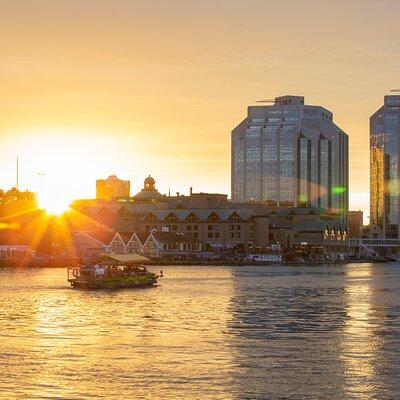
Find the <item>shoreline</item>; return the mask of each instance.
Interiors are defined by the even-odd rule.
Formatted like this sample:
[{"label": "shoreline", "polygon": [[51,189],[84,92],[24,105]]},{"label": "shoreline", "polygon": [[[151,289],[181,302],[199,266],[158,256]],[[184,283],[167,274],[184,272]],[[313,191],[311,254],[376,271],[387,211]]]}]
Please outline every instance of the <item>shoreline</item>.
[{"label": "shoreline", "polygon": [[[376,262],[372,260],[354,260],[343,262],[344,261],[336,262],[324,262],[320,263],[312,262],[306,263],[286,262],[278,263],[256,262],[248,262],[216,261],[206,260],[208,261],[190,260],[153,260],[151,263],[145,264],[150,267],[155,266],[211,266],[215,267],[222,266],[234,266],[253,267],[260,266],[264,267],[271,266],[291,266],[295,267],[308,266],[340,266],[350,264],[373,263],[393,263],[393,261]],[[60,269],[77,266],[77,262],[71,263],[66,262],[64,263],[59,261],[56,263],[30,263],[14,262],[0,263],[0,270],[11,268],[21,269],[26,268],[32,269],[49,268]]]}]

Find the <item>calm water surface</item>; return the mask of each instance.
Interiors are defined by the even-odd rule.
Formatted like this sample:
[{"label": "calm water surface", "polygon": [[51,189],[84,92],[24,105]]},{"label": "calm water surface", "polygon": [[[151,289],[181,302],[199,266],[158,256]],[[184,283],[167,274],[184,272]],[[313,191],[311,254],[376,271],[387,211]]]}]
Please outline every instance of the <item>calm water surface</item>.
[{"label": "calm water surface", "polygon": [[338,267],[166,267],[159,288],[106,292],[75,291],[66,284],[66,271],[61,269],[0,270],[0,399],[34,398],[39,399],[130,399],[137,398],[188,399],[400,399],[400,264],[354,264]]}]

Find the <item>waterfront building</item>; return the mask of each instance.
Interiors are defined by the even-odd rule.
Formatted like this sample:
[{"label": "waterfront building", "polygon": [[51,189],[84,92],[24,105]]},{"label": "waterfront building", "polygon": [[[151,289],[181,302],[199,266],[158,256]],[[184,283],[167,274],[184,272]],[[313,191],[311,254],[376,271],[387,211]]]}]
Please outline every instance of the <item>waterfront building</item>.
[{"label": "waterfront building", "polygon": [[185,256],[192,255],[197,252],[201,251],[201,244],[198,240],[191,236],[175,232],[165,232],[153,231],[145,233],[127,232],[76,232],[73,237],[73,241],[76,253],[76,257],[85,260],[95,260],[105,253],[130,254],[134,253],[144,255],[153,258],[158,258],[164,256]]},{"label": "waterfront building", "polygon": [[309,252],[318,247],[321,253],[334,255],[345,253],[347,245],[347,231],[338,218],[325,214],[323,209],[301,207],[297,208],[270,209],[265,207],[252,209],[213,209],[193,210],[178,209],[153,211],[146,214],[141,214],[135,231],[119,232],[109,229],[105,231],[79,232],[74,235],[74,243],[77,256],[91,258],[96,257],[103,252],[128,253],[137,253],[152,257],[158,257],[164,255],[176,255],[191,254],[195,251],[225,253],[248,253],[252,251],[272,251],[277,247],[286,253],[301,246],[302,252]]},{"label": "waterfront building", "polygon": [[92,260],[98,258],[103,253],[107,252],[108,245],[112,240],[116,234],[116,233],[111,230],[106,231],[96,231],[92,232],[80,231],[73,233],[72,238],[73,245],[75,250],[75,257],[82,259],[90,259]]},{"label": "waterfront building", "polygon": [[347,245],[347,229],[341,222],[339,216],[326,215],[323,209],[299,207],[295,208],[272,209],[265,207],[261,209],[245,209],[171,210],[155,211],[145,215],[139,228],[144,232],[157,231],[173,232],[191,236],[198,240],[206,251],[219,251],[232,250],[238,252],[248,252],[253,248],[268,250],[278,243],[283,251],[289,251],[295,246],[302,245],[306,247],[319,246],[324,247],[327,252],[337,253],[342,252]]},{"label": "waterfront building", "polygon": [[348,214],[348,234],[349,238],[362,238],[363,234],[363,211],[359,210],[360,211],[349,211]]},{"label": "waterfront building", "polygon": [[400,190],[400,167],[399,163],[400,147],[400,95],[389,95],[384,97],[384,104],[370,117],[370,234],[372,238],[399,238],[399,226],[400,204],[399,200]]},{"label": "waterfront building", "polygon": [[114,198],[125,197],[130,197],[130,181],[126,181],[119,179],[115,175],[111,175],[106,179],[100,179],[96,181],[96,198],[105,200]]},{"label": "waterfront building", "polygon": [[142,247],[142,253],[148,257],[153,258],[167,257],[171,256],[182,257],[195,256],[202,250],[200,242],[192,236],[174,232],[164,232],[154,231],[149,233],[147,238]]},{"label": "waterfront building", "polygon": [[[149,175],[144,181],[143,188],[135,195],[131,197],[121,197],[109,199],[82,199],[76,200],[71,204],[71,208],[78,213],[73,222],[75,223],[79,221],[82,225],[82,230],[92,230],[86,225],[97,225],[98,230],[104,227],[121,232],[137,230],[140,217],[146,213],[156,210],[181,209],[205,209],[224,208],[228,207],[228,199],[226,194],[214,193],[194,193],[191,187],[188,195],[183,195],[178,192],[175,196],[168,196],[159,192],[156,188],[156,181]],[[83,218],[84,215],[89,218]],[[79,230],[79,227],[73,228]]]},{"label": "waterfront building", "polygon": [[143,232],[152,232],[152,231],[177,233],[189,236],[203,244],[204,250],[208,251],[229,249],[244,252],[248,250],[250,246],[255,245],[255,229],[264,230],[257,238],[261,241],[256,243],[260,246],[266,247],[269,241],[268,227],[268,223],[262,224],[262,216],[254,220],[251,210],[233,209],[171,209],[169,210],[163,210],[153,211],[143,216],[137,228]]},{"label": "waterfront building", "polygon": [[[115,252],[128,252],[143,253],[141,247],[151,233],[167,234],[180,235],[180,238],[189,237],[200,244],[202,251],[247,253],[254,248],[268,250],[278,246],[284,251],[289,251],[295,246],[321,246],[338,251],[342,249],[347,237],[346,227],[339,213],[327,213],[325,208],[311,207],[272,207],[266,203],[253,201],[244,203],[229,201],[226,194],[210,193],[195,193],[190,189],[189,195],[166,196],[157,191],[155,181],[152,177],[147,177],[144,182],[143,189],[137,194],[131,197],[106,200],[79,200],[72,204],[75,214],[74,222],[82,220],[82,230],[95,237],[98,230],[103,237],[105,232],[111,232],[109,240],[99,240],[94,243],[94,250],[91,250],[92,242],[88,241],[88,248],[83,252],[89,254],[111,249]],[[134,231],[138,238],[131,239]],[[127,246],[131,240],[131,250]],[[80,230],[75,223],[75,230]],[[88,239],[83,239],[82,245]],[[312,223],[307,220],[318,221]]]},{"label": "waterfront building", "polygon": [[73,237],[73,243],[75,251],[75,257],[83,259],[88,259],[92,260],[100,257],[104,253],[108,253],[127,254],[132,253],[143,254],[143,243],[148,239],[148,234],[143,236],[134,232],[116,232],[110,229],[105,231],[82,231],[74,232]]},{"label": "waterfront building", "polygon": [[231,152],[231,181],[232,201],[245,202],[254,200],[264,202],[272,207],[286,207],[311,206],[342,213],[345,223],[348,207],[348,135],[333,122],[333,114],[322,106],[304,105],[304,97],[298,96],[277,97],[271,105],[249,106],[247,117],[232,131]]},{"label": "waterfront building", "polygon": [[10,261],[10,262],[15,261],[23,261],[27,262],[31,260],[35,253],[33,249],[27,245],[18,245],[0,244],[0,264]]}]

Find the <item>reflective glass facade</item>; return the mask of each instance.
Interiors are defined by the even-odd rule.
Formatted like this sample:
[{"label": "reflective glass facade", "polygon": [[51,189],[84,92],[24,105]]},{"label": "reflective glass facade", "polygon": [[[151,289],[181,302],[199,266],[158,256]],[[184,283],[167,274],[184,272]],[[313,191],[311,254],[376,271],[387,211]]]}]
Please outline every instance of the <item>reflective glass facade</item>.
[{"label": "reflective glass facade", "polygon": [[348,136],[333,123],[332,113],[322,107],[304,105],[304,98],[299,96],[284,96],[275,99],[275,103],[265,106],[248,106],[248,116],[232,132],[232,200],[240,202],[254,200],[266,202],[272,206],[286,207],[297,206],[315,206],[346,213],[348,206]]},{"label": "reflective glass facade", "polygon": [[377,236],[391,238],[395,238],[399,237],[399,217],[400,169],[399,163],[400,143],[400,96],[385,96],[384,106],[379,109],[370,119],[370,218],[371,226],[375,227],[374,231]]},{"label": "reflective glass facade", "polygon": [[298,156],[298,164],[299,178],[297,182],[298,186],[298,204],[301,206],[307,206],[311,197],[310,187],[311,179],[311,165],[310,167],[311,156],[310,152],[311,144],[310,140],[305,137],[301,136],[298,140],[298,147],[299,151]]},{"label": "reflective glass facade", "polygon": [[323,137],[319,139],[319,179],[319,185],[318,189],[319,193],[318,204],[321,208],[327,208],[332,206],[332,191],[326,189],[331,187],[331,181],[333,177],[331,168],[332,164],[331,159],[332,157],[331,142]]},{"label": "reflective glass facade", "polygon": [[262,179],[263,179],[262,186],[263,190],[262,197],[266,201],[272,206],[277,206],[278,190],[278,154],[277,150],[278,142],[278,125],[271,125],[265,127],[263,130],[263,136],[262,141],[263,145],[262,149],[263,161]]}]

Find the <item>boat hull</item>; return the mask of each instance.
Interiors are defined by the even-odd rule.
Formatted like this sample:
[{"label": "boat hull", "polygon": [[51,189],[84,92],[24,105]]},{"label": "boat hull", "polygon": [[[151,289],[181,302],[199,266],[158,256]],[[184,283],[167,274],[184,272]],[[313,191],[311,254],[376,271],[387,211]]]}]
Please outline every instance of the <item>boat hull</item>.
[{"label": "boat hull", "polygon": [[132,288],[143,288],[150,287],[154,286],[157,282],[157,276],[154,274],[148,274],[146,275],[126,276],[107,278],[94,280],[88,280],[80,278],[72,279],[68,280],[70,281],[72,287],[80,289],[109,289]]}]

